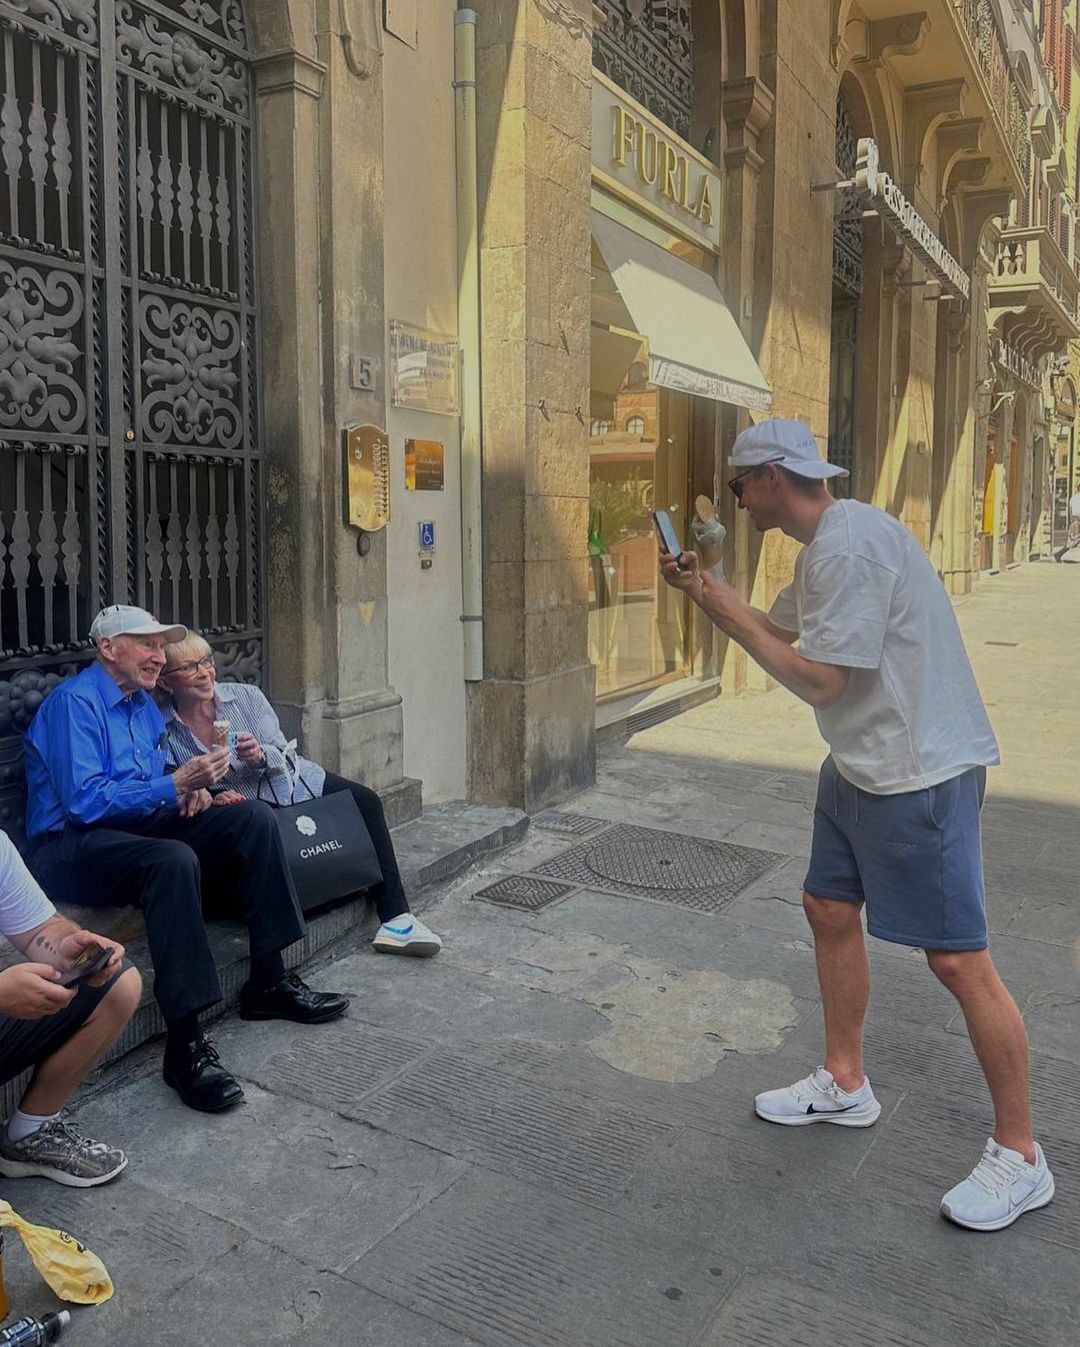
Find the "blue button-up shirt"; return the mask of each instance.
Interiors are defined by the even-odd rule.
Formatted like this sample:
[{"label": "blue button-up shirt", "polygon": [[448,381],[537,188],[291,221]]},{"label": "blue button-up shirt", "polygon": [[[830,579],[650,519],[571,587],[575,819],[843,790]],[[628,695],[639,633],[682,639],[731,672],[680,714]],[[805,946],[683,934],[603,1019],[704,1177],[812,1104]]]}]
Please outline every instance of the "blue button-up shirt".
[{"label": "blue button-up shirt", "polygon": [[25,735],[25,758],[28,789],[27,832],[30,838],[61,829],[69,822],[83,826],[109,822],[119,826],[148,818],[161,809],[175,810],[178,798],[172,777],[166,773],[165,723],[157,704],[141,690],[125,695],[101,665],[96,663],[61,684],[45,699]]}]

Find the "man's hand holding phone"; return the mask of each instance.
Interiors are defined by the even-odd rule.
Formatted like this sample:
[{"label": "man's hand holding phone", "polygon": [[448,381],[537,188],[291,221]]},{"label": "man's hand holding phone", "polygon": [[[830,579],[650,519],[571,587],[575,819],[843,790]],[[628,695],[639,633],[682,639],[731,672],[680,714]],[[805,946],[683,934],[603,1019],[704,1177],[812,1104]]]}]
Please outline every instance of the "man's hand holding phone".
[{"label": "man's hand holding phone", "polygon": [[83,982],[96,987],[104,984],[119,970],[124,954],[124,947],[118,943],[84,930],[78,930],[68,935],[60,942],[58,952],[65,965],[60,975],[60,986],[75,988]]}]

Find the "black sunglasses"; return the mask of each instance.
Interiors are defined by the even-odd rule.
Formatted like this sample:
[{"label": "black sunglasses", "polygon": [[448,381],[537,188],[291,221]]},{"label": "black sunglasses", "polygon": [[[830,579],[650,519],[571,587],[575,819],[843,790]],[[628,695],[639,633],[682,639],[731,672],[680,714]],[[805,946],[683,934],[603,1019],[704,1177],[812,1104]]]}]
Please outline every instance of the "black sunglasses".
[{"label": "black sunglasses", "polygon": [[760,464],[753,465],[744,469],[728,480],[727,485],[737,500],[741,499],[744,487],[741,479],[772,463],[782,462],[785,457],[781,455],[766,460]]}]

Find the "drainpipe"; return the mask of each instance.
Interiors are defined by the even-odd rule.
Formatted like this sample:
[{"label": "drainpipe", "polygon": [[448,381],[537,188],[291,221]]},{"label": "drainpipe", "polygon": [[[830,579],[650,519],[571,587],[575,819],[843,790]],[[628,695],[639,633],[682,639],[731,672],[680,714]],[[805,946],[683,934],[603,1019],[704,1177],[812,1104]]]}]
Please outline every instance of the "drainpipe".
[{"label": "drainpipe", "polygon": [[482,486],[479,247],[478,240],[476,118],[476,11],[459,7],[454,16],[454,67],[458,267],[459,287],[458,324],[461,359],[461,440],[460,459],[464,656],[464,676],[467,682],[483,679]]}]

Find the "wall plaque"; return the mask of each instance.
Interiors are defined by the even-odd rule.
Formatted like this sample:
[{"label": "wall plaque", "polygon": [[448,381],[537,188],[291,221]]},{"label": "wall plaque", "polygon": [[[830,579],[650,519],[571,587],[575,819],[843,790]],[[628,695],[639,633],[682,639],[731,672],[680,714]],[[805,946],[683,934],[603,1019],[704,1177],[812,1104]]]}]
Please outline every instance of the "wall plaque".
[{"label": "wall plaque", "polygon": [[392,380],[392,404],[398,407],[454,415],[459,414],[459,344],[454,338],[393,320],[390,324],[390,353]]},{"label": "wall plaque", "polygon": [[444,490],[444,446],[442,442],[420,439],[406,439],[405,444],[405,461],[406,489],[411,490]]},{"label": "wall plaque", "polygon": [[390,485],[389,442],[386,431],[374,425],[356,423],[345,426],[343,433],[345,464],[345,514],[347,523],[366,532],[374,532],[385,526],[390,520],[389,489]]}]

